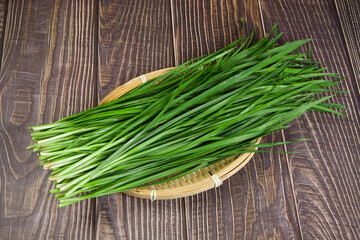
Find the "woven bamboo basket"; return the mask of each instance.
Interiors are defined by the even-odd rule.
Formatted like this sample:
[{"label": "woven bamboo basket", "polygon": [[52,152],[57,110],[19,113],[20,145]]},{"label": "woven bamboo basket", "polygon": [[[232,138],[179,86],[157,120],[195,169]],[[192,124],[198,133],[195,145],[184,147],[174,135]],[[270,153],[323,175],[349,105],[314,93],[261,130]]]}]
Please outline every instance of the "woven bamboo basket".
[{"label": "woven bamboo basket", "polygon": [[[225,180],[233,175],[246,165],[255,153],[246,153],[237,155],[227,158],[207,167],[202,168],[194,172],[177,179],[163,183],[145,187],[133,189],[125,192],[126,194],[137,197],[151,200],[172,199],[190,196],[220,186],[223,182]],[[174,68],[167,68],[145,74],[135,78],[117,88],[110,93],[98,104],[101,105],[117,99],[126,93],[142,84],[166,73]],[[259,144],[260,138],[255,141]]]}]

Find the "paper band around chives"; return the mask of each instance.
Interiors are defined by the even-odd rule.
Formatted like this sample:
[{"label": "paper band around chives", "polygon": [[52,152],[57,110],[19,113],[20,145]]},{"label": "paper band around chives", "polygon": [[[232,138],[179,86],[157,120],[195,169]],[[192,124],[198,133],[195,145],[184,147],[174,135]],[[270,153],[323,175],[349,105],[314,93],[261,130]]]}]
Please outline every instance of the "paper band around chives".
[{"label": "paper band around chives", "polygon": [[145,75],[141,75],[140,77],[143,83],[146,83],[147,80]]},{"label": "paper band around chives", "polygon": [[155,201],[156,199],[156,190],[152,190],[150,194],[150,199],[151,201]]},{"label": "paper band around chives", "polygon": [[215,174],[211,175],[211,176],[215,184],[215,187],[219,187],[221,185],[221,181],[219,177]]}]

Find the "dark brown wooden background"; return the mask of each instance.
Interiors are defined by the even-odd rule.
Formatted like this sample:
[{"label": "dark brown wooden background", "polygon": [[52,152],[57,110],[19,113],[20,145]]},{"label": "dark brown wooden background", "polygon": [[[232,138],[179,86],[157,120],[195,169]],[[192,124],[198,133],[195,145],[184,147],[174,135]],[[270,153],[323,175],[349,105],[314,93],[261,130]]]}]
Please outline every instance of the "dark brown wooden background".
[{"label": "dark brown wooden background", "polygon": [[[0,0],[0,39],[1,53],[0,99],[0,239],[360,239],[360,129],[359,124],[360,96],[360,2],[356,0],[169,0],[78,1]],[[257,154],[248,165],[218,188],[190,197],[174,200],[152,202],[131,197],[120,193],[94,199],[58,209],[56,200],[48,193],[52,185],[47,181],[48,173],[40,168],[38,158],[25,148],[31,142],[27,126],[50,122],[94,106],[115,87],[140,74],[179,64],[190,58],[215,51],[241,36],[242,30],[241,17],[246,21],[246,33],[256,26],[256,38],[260,39],[271,27],[274,22],[278,23],[279,30],[285,32],[281,42],[312,37],[313,58],[322,62],[329,70],[347,76],[340,86],[350,93],[336,96],[334,100],[348,107],[347,119],[328,114],[309,113],[292,122],[291,128],[267,137],[264,141],[285,141],[311,137],[313,141],[293,144],[275,149],[300,152],[295,155],[269,153]]]}]

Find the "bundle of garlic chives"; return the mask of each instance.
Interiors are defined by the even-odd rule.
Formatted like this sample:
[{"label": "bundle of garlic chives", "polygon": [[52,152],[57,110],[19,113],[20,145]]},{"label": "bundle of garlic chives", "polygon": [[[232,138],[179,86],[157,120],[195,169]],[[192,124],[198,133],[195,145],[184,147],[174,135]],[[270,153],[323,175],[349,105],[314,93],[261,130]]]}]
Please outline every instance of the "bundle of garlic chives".
[{"label": "bundle of garlic chives", "polygon": [[[55,187],[51,192],[56,194],[61,207],[86,199],[123,191],[162,181],[168,181],[185,175],[200,168],[210,165],[235,154],[250,152],[249,148],[254,147],[254,140],[258,138],[288,127],[286,124],[309,110],[328,112],[344,116],[333,108],[346,109],[338,104],[324,102],[333,96],[317,97],[322,92],[345,92],[332,89],[338,82],[323,78],[341,79],[337,74],[327,73],[306,55],[297,52],[298,48],[310,40],[302,40],[288,43],[278,46],[276,42],[282,34],[276,34],[272,39],[270,35],[251,46],[252,35],[247,38],[239,40],[212,54],[185,63],[166,74],[142,85],[115,101],[67,117],[53,123],[28,128],[37,132],[31,134],[34,144],[28,148],[38,152],[42,167],[52,170],[49,180],[54,181]],[[256,145],[260,147],[269,147],[285,143],[269,143]]]}]

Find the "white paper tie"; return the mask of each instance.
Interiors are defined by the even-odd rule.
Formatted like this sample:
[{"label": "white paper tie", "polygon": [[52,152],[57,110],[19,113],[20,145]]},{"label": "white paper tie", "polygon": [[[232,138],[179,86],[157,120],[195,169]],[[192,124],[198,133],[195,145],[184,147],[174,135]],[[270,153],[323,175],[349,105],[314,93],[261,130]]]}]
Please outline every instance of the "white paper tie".
[{"label": "white paper tie", "polygon": [[211,176],[215,184],[215,187],[219,187],[221,185],[221,181],[219,177],[215,174],[211,175]]},{"label": "white paper tie", "polygon": [[156,190],[152,190],[150,194],[150,199],[151,201],[155,201],[156,199]]},{"label": "white paper tie", "polygon": [[147,83],[145,82],[147,81],[145,75],[141,75],[140,77],[143,83]]}]

